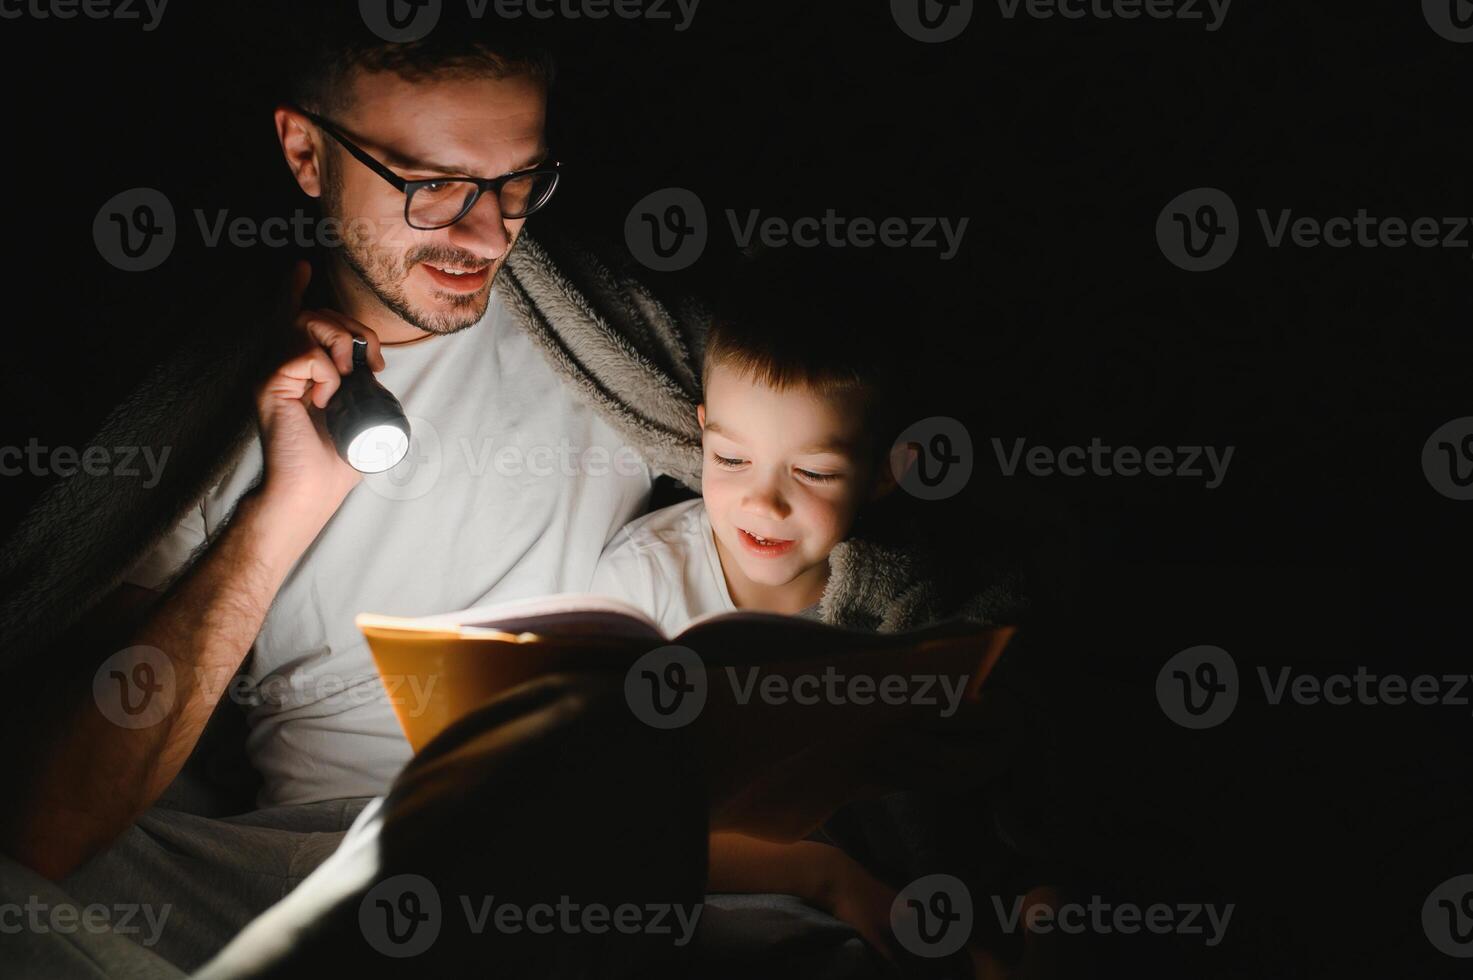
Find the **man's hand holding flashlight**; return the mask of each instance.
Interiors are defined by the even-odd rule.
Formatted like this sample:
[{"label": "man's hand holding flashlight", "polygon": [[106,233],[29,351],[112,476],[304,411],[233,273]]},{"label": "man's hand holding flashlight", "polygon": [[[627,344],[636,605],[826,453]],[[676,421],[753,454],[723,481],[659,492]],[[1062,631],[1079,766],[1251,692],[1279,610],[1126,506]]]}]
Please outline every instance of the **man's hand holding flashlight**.
[{"label": "man's hand holding flashlight", "polygon": [[[342,375],[351,373],[353,339],[362,337],[368,344],[368,365],[377,372],[385,366],[375,331],[356,320],[332,310],[301,310],[296,317],[296,327],[301,332],[302,350],[279,367],[257,390],[257,404],[265,461],[265,472],[260,490],[263,505],[291,519],[314,537],[361,478],[361,473],[342,460],[325,426],[322,411],[340,386]],[[312,272],[309,264],[301,261],[294,270],[293,306],[298,309]]]}]

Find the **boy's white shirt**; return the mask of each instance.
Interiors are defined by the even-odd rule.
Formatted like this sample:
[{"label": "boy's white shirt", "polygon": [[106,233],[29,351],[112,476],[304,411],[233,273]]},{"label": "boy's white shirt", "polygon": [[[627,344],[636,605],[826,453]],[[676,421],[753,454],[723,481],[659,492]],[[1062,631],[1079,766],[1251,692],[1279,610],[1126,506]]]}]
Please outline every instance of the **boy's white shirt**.
[{"label": "boy's white shirt", "polygon": [[609,541],[596,568],[590,592],[615,597],[635,605],[652,618],[667,636],[675,636],[697,617],[737,609],[729,593],[703,499],[696,498],[660,509],[630,522]]}]

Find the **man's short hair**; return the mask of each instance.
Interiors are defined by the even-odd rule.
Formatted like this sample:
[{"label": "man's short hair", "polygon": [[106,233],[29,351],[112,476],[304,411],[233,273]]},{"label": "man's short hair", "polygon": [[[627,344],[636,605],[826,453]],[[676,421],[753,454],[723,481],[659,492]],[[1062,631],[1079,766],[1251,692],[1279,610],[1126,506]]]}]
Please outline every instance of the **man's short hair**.
[{"label": "man's short hair", "polygon": [[330,117],[349,108],[349,95],[355,71],[391,72],[411,81],[437,78],[472,77],[504,78],[527,74],[550,88],[557,74],[553,55],[532,30],[491,17],[458,23],[445,16],[428,35],[418,41],[399,43],[384,40],[370,31],[356,14],[356,4],[317,3],[318,14],[312,27],[301,32],[304,39],[295,55],[286,96],[297,104]]},{"label": "man's short hair", "polygon": [[702,375],[703,389],[716,365],[725,366],[758,383],[779,390],[804,388],[821,395],[860,392],[866,405],[865,432],[876,454],[886,451],[898,430],[905,373],[903,303],[896,299],[906,293],[884,277],[883,267],[851,250],[801,249],[774,249],[739,263],[713,301],[713,315],[705,346]]}]

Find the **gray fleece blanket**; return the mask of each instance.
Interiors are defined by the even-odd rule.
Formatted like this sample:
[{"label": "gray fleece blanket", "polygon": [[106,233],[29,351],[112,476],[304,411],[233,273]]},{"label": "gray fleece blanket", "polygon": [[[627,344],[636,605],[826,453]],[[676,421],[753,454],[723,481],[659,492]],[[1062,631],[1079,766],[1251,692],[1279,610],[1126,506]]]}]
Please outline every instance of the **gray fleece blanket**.
[{"label": "gray fleece blanket", "polygon": [[[235,311],[240,323],[198,338],[164,363],[110,414],[94,438],[95,445],[168,447],[168,464],[155,487],[79,472],[50,487],[0,552],[0,667],[32,660],[118,583],[125,570],[158,539],[216,478],[254,427],[253,388],[276,365],[291,318],[284,295],[268,306],[248,286],[222,306]],[[708,314],[699,302],[686,298],[663,302],[626,269],[608,265],[583,248],[565,244],[556,250],[524,232],[497,281],[513,311],[557,371],[660,474],[668,474],[696,494],[700,489],[701,447],[695,412]],[[955,616],[993,622],[1014,612],[1016,590],[1008,581],[980,582],[941,568],[916,546],[918,524],[909,516],[861,530],[831,553],[831,579],[820,603],[820,618],[831,624],[883,631],[900,630]]]}]

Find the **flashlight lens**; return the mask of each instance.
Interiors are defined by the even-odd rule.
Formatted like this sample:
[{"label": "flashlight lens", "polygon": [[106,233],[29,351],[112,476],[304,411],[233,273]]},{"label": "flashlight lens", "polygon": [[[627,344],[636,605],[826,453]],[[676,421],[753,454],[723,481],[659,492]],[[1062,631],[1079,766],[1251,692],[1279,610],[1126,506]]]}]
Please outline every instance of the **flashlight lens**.
[{"label": "flashlight lens", "polygon": [[363,473],[377,473],[393,468],[406,454],[410,445],[407,434],[398,426],[381,424],[368,427],[354,437],[347,450],[348,463]]}]

